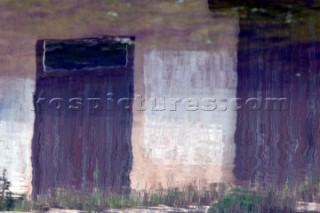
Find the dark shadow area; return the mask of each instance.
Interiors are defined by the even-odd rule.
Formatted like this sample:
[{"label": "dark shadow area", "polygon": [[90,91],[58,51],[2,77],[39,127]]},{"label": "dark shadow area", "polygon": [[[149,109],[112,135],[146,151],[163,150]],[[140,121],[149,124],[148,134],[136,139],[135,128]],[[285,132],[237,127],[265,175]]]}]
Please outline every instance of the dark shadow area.
[{"label": "dark shadow area", "polygon": [[[281,45],[276,41],[271,41],[265,37],[269,28],[252,25],[241,25],[238,47],[238,78],[237,97],[246,100],[253,98],[261,99],[268,108],[262,108],[256,111],[248,110],[242,110],[238,111],[235,139],[236,146],[235,173],[237,180],[248,180],[269,183],[278,183],[283,184],[287,181],[293,182],[302,181],[306,178],[310,180],[318,177],[319,173],[318,167],[320,160],[318,153],[320,149],[319,142],[319,110],[320,103],[319,99],[320,79],[320,42],[289,42]],[[287,107],[280,109],[278,101],[266,103],[268,98],[285,98]],[[256,33],[247,33],[252,31]]]},{"label": "dark shadow area", "polygon": [[305,7],[315,9],[319,9],[320,7],[320,2],[316,0],[208,0],[210,10],[211,9],[217,9],[235,7],[242,7],[240,6],[249,7],[254,7],[273,8],[281,8],[290,6],[299,7]]},{"label": "dark shadow area", "polygon": [[[208,0],[210,10],[243,7],[239,10],[240,22],[240,27],[238,47],[238,61],[237,70],[238,76],[237,97],[244,101],[253,98],[261,100],[263,108],[256,110],[241,109],[237,113],[237,123],[235,136],[236,150],[235,167],[234,171],[237,181],[242,182],[250,181],[269,184],[290,184],[305,180],[311,182],[319,177],[320,171],[318,167],[320,160],[319,130],[320,126],[319,114],[320,76],[320,43],[317,39],[317,16],[313,17],[313,12],[319,8],[319,1],[275,1],[271,0],[259,1],[218,1]],[[286,98],[286,108],[279,109],[279,101],[268,102],[268,98]]]}]

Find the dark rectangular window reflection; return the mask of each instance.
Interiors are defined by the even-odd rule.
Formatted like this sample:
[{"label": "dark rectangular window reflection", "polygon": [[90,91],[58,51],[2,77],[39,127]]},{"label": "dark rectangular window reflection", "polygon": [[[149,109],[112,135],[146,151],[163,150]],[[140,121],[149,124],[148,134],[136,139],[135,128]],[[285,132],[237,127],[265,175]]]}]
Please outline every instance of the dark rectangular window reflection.
[{"label": "dark rectangular window reflection", "polygon": [[91,39],[84,39],[62,40],[47,40],[43,42],[43,68],[45,72],[51,72],[63,70],[66,71],[72,71],[91,70],[100,68],[121,67],[125,67],[127,64],[127,46],[131,45],[132,41],[128,38],[124,39],[93,38]]}]

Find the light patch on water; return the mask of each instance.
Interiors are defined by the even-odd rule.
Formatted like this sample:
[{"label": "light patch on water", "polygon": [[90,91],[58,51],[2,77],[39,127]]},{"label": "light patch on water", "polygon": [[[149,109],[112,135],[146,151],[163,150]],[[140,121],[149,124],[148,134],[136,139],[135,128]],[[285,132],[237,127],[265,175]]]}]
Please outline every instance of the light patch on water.
[{"label": "light patch on water", "polygon": [[156,121],[150,122],[150,121],[145,124],[145,145],[147,158],[156,159],[156,163],[167,164],[201,165],[220,165],[222,162],[223,154],[222,150],[224,150],[225,146],[223,142],[223,132],[220,124],[208,124],[187,122],[181,123],[177,123],[173,121]]},{"label": "light patch on water", "polygon": [[[221,111],[219,108],[213,111],[204,111],[200,110],[192,111],[188,111],[182,106],[178,106],[176,111],[171,111],[167,109],[163,111],[158,111],[146,110],[144,113],[146,118],[146,122],[144,128],[144,141],[147,158],[160,160],[157,163],[166,164],[216,165],[222,165],[224,150],[228,147],[233,145],[233,139],[236,121],[236,112],[232,110]],[[237,74],[236,73],[236,53],[223,51],[216,53],[210,53],[203,51],[153,51],[149,54],[145,55],[144,80],[146,89],[145,94],[145,99],[160,98],[167,100],[171,98],[175,98],[201,100],[204,98],[213,98],[218,100],[225,99],[231,99],[236,97]],[[176,105],[183,105],[183,103],[179,103]],[[147,106],[148,110],[152,106]]]},{"label": "light patch on water", "polygon": [[[205,98],[213,98],[219,100],[228,99],[230,100],[236,97],[237,77],[236,69],[237,63],[237,56],[236,51],[221,50],[219,51],[152,51],[144,55],[144,71],[145,99],[151,100],[155,98],[164,100],[175,99],[182,99],[191,98],[199,101],[199,109],[194,111],[187,111],[183,102],[177,103],[177,109],[173,110],[165,103],[165,110],[157,111],[151,110],[153,102],[147,101],[144,113],[145,120],[143,129],[144,133],[143,140],[144,158],[148,165],[146,168],[157,168],[151,172],[152,178],[157,181],[161,179],[164,173],[168,171],[178,179],[182,180],[187,176],[189,181],[200,174],[190,174],[190,170],[192,170],[198,166],[212,176],[212,171],[215,175],[212,179],[222,179],[222,173],[217,170],[221,170],[223,166],[228,165],[231,173],[235,153],[234,136],[236,124],[236,111],[229,109],[225,110],[221,110],[220,106],[213,111],[202,111],[200,101]],[[168,166],[182,172],[172,173],[173,172]],[[184,174],[184,171],[189,173]]]},{"label": "light patch on water", "polygon": [[33,134],[34,122],[33,101],[34,81],[28,79],[16,78],[0,78],[0,148],[1,152],[0,159],[0,170],[2,175],[3,168],[7,170],[7,176],[11,184],[10,190],[15,193],[28,194],[31,192],[32,169],[31,160],[31,143]]}]

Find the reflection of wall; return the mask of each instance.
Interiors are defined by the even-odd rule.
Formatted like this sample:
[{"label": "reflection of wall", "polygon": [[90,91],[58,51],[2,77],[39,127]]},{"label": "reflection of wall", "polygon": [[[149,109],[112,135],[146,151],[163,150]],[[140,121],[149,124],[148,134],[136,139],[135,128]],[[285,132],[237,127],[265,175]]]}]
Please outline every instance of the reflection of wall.
[{"label": "reflection of wall", "polygon": [[[110,0],[107,4],[103,1],[91,0],[80,0],[59,1],[59,5],[54,1],[27,1],[13,0],[9,3],[0,1],[0,78],[15,85],[17,90],[13,96],[18,96],[25,86],[20,79],[28,79],[34,83],[36,74],[35,61],[35,44],[37,40],[45,38],[62,39],[89,37],[95,37],[101,35],[136,35],[134,67],[135,72],[134,79],[134,93],[144,95],[145,87],[143,80],[144,76],[144,55],[149,54],[151,49],[164,50],[185,51],[190,50],[207,54],[218,53],[223,50],[229,53],[236,51],[236,47],[238,31],[238,16],[214,14],[208,10],[208,0],[195,0],[179,1],[165,0],[161,1],[155,0],[142,1]],[[221,171],[220,167],[201,165],[192,165],[184,166],[163,164],[159,167],[155,164],[145,165],[144,129],[145,119],[144,114],[135,112],[133,118],[132,144],[134,165],[130,177],[132,187],[136,187],[137,183],[145,180],[162,181],[168,178],[168,174],[172,174],[180,181],[188,181],[194,178],[194,174],[209,180],[220,179]],[[22,179],[18,181],[10,179],[13,183],[24,182],[29,184],[27,189],[31,189],[31,168]],[[8,118],[23,115],[27,117],[32,116],[34,112],[19,110],[14,114],[10,114]],[[31,153],[31,139],[25,140],[28,145],[18,143],[18,148]],[[29,125],[29,121],[25,121],[28,127],[28,135],[33,135],[33,124]],[[16,163],[20,169],[26,163],[18,157]],[[27,99],[32,101],[32,93],[35,89],[30,89],[30,93],[24,93]],[[0,86],[0,94],[8,95],[5,86]],[[20,129],[10,129],[13,134],[20,136]],[[10,145],[10,153],[15,153],[15,147]],[[119,15],[115,17],[108,12],[114,12]],[[0,106],[0,112],[8,108]],[[20,102],[15,102],[13,106],[18,107]],[[7,167],[12,164],[0,164]],[[202,162],[196,158],[195,162]],[[68,168],[70,169],[79,170],[78,168]],[[9,97],[2,96],[5,100]],[[220,132],[219,127],[215,131]],[[204,131],[200,124],[199,128]]]},{"label": "reflection of wall", "polygon": [[0,148],[1,152],[0,157],[0,175],[2,175],[3,168],[7,170],[8,178],[12,185],[11,190],[16,193],[21,193],[30,192],[31,188],[29,184],[31,181],[31,155],[30,142],[32,137],[34,117],[32,95],[34,86],[34,82],[31,80],[19,78],[0,78]]},{"label": "reflection of wall", "polygon": [[[178,19],[172,17],[171,22],[176,30],[159,30],[153,34],[152,38],[156,39],[153,46],[144,45],[146,38],[137,36],[136,45],[135,68],[135,95],[140,95],[147,99],[152,98],[184,98],[189,97],[199,99],[206,96],[218,98],[230,98],[235,97],[235,90],[237,82],[236,71],[237,61],[236,52],[238,33],[238,15],[225,15],[221,16],[210,12],[206,1],[199,1],[180,15]],[[185,112],[183,105],[178,105],[177,112],[171,112],[167,110],[154,112],[150,111],[150,106],[144,111],[134,111],[132,136],[133,150],[133,168],[130,176],[132,189],[147,189],[158,187],[180,186],[200,181],[204,184],[219,181],[228,182],[233,180],[233,165],[234,155],[233,136],[236,118],[235,112],[230,111],[222,112],[218,109],[213,112]],[[192,9],[196,15],[192,18],[188,17]],[[201,41],[202,37],[207,39]]]},{"label": "reflection of wall", "polygon": [[[226,143],[232,143],[235,123],[234,124],[235,113],[230,111],[226,112],[212,111],[203,111],[202,107],[207,107],[202,105],[209,105],[200,101],[206,98],[215,98],[219,100],[225,98],[235,98],[236,78],[235,68],[236,60],[236,54],[223,52],[212,54],[202,51],[153,51],[145,55],[144,62],[144,81],[146,89],[145,96],[146,100],[154,98],[164,98],[166,101],[166,109],[162,112],[151,110],[152,106],[147,106],[145,113],[146,118],[144,138],[147,154],[150,159],[154,159],[166,164],[216,165],[223,165],[223,151],[226,147]],[[188,109],[188,103],[185,102],[188,97],[197,103],[195,108]],[[182,101],[175,103],[170,103],[170,98],[181,98]],[[173,104],[177,107],[176,112],[174,107]]]},{"label": "reflection of wall", "polygon": [[[218,100],[235,98],[237,81],[235,69],[237,62],[235,51],[222,50],[214,52],[206,51],[161,51],[157,50],[144,54],[144,79],[146,104],[144,113],[145,119],[143,140],[145,164],[149,169],[138,178],[143,187],[147,184],[160,184],[166,188],[165,176],[174,175],[176,184],[187,184],[199,178],[199,174],[190,174],[190,168],[198,167],[209,171],[212,177],[201,177],[209,182],[221,180],[221,168],[233,163],[234,153],[233,139],[235,130],[236,112],[232,110],[222,111],[218,108],[213,111],[203,111],[201,100],[208,98],[214,98]],[[187,111],[185,99],[191,98],[198,103],[198,109]],[[158,98],[157,107],[161,107],[161,97],[165,102],[165,109],[161,111],[151,110],[154,105],[153,98]],[[169,100],[182,99],[182,101],[177,103],[171,102]],[[174,173],[179,167],[182,172]],[[149,171],[152,174],[148,180]],[[171,172],[168,167],[172,168]]]}]

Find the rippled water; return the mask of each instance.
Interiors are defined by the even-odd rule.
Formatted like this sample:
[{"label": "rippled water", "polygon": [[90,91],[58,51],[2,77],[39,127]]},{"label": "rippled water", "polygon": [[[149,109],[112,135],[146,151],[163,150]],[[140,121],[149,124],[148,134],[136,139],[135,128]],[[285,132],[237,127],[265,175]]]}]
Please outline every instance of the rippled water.
[{"label": "rippled water", "polygon": [[[0,23],[2,27],[0,34],[0,169],[7,169],[13,191],[20,193],[43,193],[51,188],[64,187],[81,189],[96,188],[103,190],[115,187],[128,187],[138,189],[179,186],[191,183],[206,185],[212,182],[249,182],[283,184],[284,182],[311,181],[319,176],[319,87],[318,71],[320,64],[318,6],[312,1],[291,6],[292,1],[287,1],[282,5],[274,1],[266,5],[249,4],[248,8],[240,4],[215,4],[210,1],[195,0],[173,1],[105,1],[76,1],[42,2],[0,1]],[[43,70],[43,52],[36,52],[37,40],[96,38],[103,35],[135,37],[130,67],[114,70],[104,68],[106,72],[64,75],[38,75],[37,70]],[[49,98],[53,95],[65,98],[76,97],[80,98],[107,97],[107,92],[113,92],[116,97],[137,97],[130,111],[111,112],[104,108],[93,116],[89,109],[78,112],[45,112],[33,111],[39,97]],[[59,69],[70,60],[65,56],[60,64],[57,54],[50,63]],[[269,98],[282,98],[284,103],[272,106]],[[152,98],[160,99],[156,110],[151,110],[153,106]],[[145,109],[141,108],[139,97],[146,98]],[[103,61],[101,53],[97,59],[100,64],[111,64]],[[91,63],[95,53],[90,52]],[[199,103],[190,103],[190,99]],[[161,100],[170,101],[163,104]]]}]

